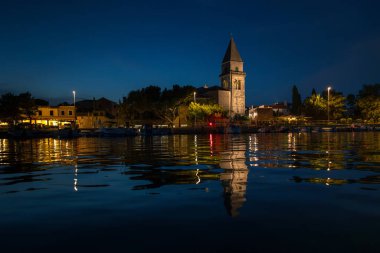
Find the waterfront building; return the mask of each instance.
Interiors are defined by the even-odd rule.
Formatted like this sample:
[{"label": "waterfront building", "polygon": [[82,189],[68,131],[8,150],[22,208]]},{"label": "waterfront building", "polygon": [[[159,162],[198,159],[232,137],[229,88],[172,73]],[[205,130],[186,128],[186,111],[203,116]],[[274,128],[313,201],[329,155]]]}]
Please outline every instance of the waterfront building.
[{"label": "waterfront building", "polygon": [[[72,126],[75,121],[75,115],[76,111],[74,106],[66,105],[61,105],[59,106],[39,106],[35,115],[31,117],[32,122],[30,123],[41,126],[57,127]],[[29,119],[24,119],[23,122],[29,122]]]},{"label": "waterfront building", "polygon": [[259,123],[271,122],[274,118],[273,113],[273,108],[270,106],[260,105],[262,106],[254,107],[253,106],[248,109],[248,114],[249,118],[252,122]]},{"label": "waterfront building", "polygon": [[286,101],[282,102],[276,103],[271,106],[274,114],[277,116],[286,116],[290,114],[289,107],[288,108],[288,103]]},{"label": "waterfront building", "polygon": [[94,98],[91,100],[84,100],[76,102],[77,112],[77,123],[79,129],[95,129],[105,127],[114,127],[123,124],[120,122],[118,122],[118,107],[117,103],[103,97],[99,99]]},{"label": "waterfront building", "polygon": [[197,92],[200,98],[207,98],[218,104],[226,110],[231,117],[237,114],[241,115],[245,115],[245,80],[246,74],[244,71],[244,63],[241,57],[234,40],[231,36],[229,44],[222,61],[220,79],[220,86],[204,87],[199,88]]},{"label": "waterfront building", "polygon": [[94,110],[96,111],[78,113],[77,118],[78,129],[94,129],[106,127],[112,127],[117,125],[117,121],[115,117],[112,115],[103,110]]}]

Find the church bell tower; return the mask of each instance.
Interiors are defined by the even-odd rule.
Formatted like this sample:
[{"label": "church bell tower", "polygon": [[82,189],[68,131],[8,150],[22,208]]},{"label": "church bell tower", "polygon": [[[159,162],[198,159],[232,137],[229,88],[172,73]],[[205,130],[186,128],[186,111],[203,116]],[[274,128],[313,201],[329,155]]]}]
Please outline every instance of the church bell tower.
[{"label": "church bell tower", "polygon": [[230,91],[229,104],[229,115],[232,116],[236,114],[245,115],[245,80],[246,74],[243,69],[243,61],[239,53],[233,38],[232,35],[227,49],[222,62],[222,67],[220,77],[221,83],[221,87],[225,90]]}]

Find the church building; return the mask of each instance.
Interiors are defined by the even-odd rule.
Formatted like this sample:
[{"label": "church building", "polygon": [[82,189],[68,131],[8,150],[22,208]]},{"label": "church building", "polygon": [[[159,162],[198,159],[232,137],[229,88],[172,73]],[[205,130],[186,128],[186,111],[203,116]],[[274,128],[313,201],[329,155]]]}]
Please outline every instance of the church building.
[{"label": "church building", "polygon": [[200,88],[198,91],[206,97],[212,99],[216,103],[223,107],[231,117],[237,114],[244,115],[245,113],[245,80],[246,74],[243,67],[244,63],[240,55],[234,40],[231,35],[229,44],[222,61],[220,79],[221,85],[208,88]]}]

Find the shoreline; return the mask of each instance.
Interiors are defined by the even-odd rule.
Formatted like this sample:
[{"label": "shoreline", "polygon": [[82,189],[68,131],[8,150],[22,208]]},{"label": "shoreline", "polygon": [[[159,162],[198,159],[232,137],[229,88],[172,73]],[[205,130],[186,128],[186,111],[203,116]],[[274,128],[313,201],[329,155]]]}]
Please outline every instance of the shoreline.
[{"label": "shoreline", "polygon": [[329,126],[275,126],[262,126],[232,125],[228,127],[220,126],[202,126],[192,127],[170,128],[152,128],[148,129],[126,128],[112,128],[90,129],[82,129],[78,130],[70,129],[19,129],[12,131],[3,128],[0,132],[0,139],[23,139],[46,138],[57,138],[59,139],[85,137],[113,137],[144,136],[155,136],[197,134],[238,134],[261,133],[312,133],[335,132],[376,132],[380,131],[380,125],[344,126],[339,125]]}]

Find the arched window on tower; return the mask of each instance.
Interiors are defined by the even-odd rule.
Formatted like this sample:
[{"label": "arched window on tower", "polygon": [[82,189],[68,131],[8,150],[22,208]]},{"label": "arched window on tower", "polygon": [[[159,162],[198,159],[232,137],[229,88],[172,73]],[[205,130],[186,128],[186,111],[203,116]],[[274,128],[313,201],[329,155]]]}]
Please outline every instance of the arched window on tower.
[{"label": "arched window on tower", "polygon": [[239,70],[239,68],[237,67],[235,67],[235,71],[238,72]]},{"label": "arched window on tower", "polygon": [[241,80],[239,80],[235,79],[234,82],[234,86],[236,87],[233,87],[237,90],[241,90]]}]

